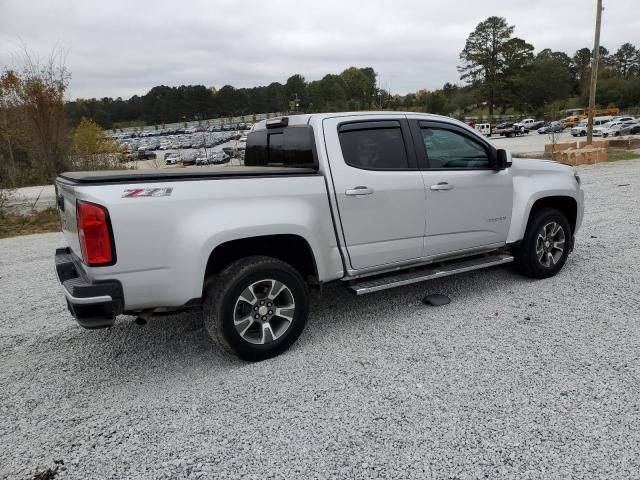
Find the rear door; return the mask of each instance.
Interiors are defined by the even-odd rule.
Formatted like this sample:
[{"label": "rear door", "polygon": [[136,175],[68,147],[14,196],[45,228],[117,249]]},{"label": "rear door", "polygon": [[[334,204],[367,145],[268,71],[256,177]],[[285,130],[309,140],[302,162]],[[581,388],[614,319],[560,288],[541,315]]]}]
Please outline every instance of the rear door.
[{"label": "rear door", "polygon": [[483,139],[464,128],[444,122],[411,120],[412,132],[416,141],[416,149],[423,171],[427,202],[425,255],[431,257],[448,256],[458,253],[502,245],[506,240],[511,219],[513,188],[509,170],[496,171],[493,167],[492,147]]},{"label": "rear door", "polygon": [[423,257],[425,222],[425,193],[422,175],[418,167],[414,149],[406,118],[397,115],[369,117],[357,116],[325,119],[323,123],[331,176],[335,192],[339,215],[350,262],[353,269],[358,270],[417,259]]}]

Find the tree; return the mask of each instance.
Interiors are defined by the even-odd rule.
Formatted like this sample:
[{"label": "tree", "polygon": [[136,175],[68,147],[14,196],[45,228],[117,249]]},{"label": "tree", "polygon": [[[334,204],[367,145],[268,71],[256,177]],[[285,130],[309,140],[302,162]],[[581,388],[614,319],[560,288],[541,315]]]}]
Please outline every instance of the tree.
[{"label": "tree", "polygon": [[612,57],[612,63],[617,72],[623,77],[627,77],[631,75],[636,75],[640,66],[640,51],[637,50],[633,44],[625,43],[620,47]]},{"label": "tree", "polygon": [[105,136],[101,127],[95,122],[86,118],[82,118],[73,135],[72,156],[71,155],[72,163],[71,167],[75,169],[86,170],[95,170],[119,168],[119,151],[117,143],[112,139]]},{"label": "tree", "polygon": [[584,94],[587,90],[589,83],[591,67],[591,51],[587,48],[583,48],[576,51],[572,59],[573,68],[575,72],[577,91],[578,94]]},{"label": "tree", "polygon": [[516,85],[514,80],[519,74],[525,70],[533,58],[533,46],[521,39],[517,38],[513,38],[504,43],[503,64],[502,71],[496,83],[500,88],[498,97],[502,106],[502,114],[506,110],[506,106],[520,90]]},{"label": "tree", "polygon": [[496,92],[502,80],[509,61],[519,61],[530,54],[533,48],[523,40],[512,38],[514,27],[507,24],[505,18],[493,16],[477,25],[474,31],[470,34],[460,55],[463,64],[458,67],[462,79],[472,84],[481,86],[486,92],[489,110],[489,114],[493,116],[493,109],[496,97]]},{"label": "tree", "polygon": [[291,101],[297,98],[302,102],[304,98],[304,94],[306,89],[306,83],[305,79],[302,75],[296,74],[288,78],[285,84],[285,89],[287,100]]},{"label": "tree", "polygon": [[[464,63],[458,68],[461,73],[461,79],[466,80],[487,95],[489,110],[492,116],[502,65],[501,53],[506,43],[511,37],[514,27],[508,26],[505,19],[500,17],[491,17],[479,24],[466,40],[465,47],[459,56]],[[433,103],[429,107],[429,111],[433,111]]]},{"label": "tree", "polygon": [[564,99],[569,95],[571,88],[571,72],[565,60],[559,56],[549,55],[538,55],[529,65],[514,77],[513,88],[514,95],[512,103],[524,110],[531,111],[540,110],[544,105],[559,99]]},{"label": "tree", "polygon": [[16,81],[14,72],[7,71],[0,76],[0,142],[0,160],[2,160],[0,167],[0,188],[5,188],[9,186],[15,186],[16,182],[16,148],[18,136],[20,135],[18,106],[14,103],[14,99],[12,86]]},{"label": "tree", "polygon": [[28,156],[32,169],[41,181],[53,181],[59,172],[65,169],[69,144],[67,132],[67,125],[64,108],[64,97],[69,83],[70,75],[64,63],[64,55],[59,51],[54,51],[44,63],[33,56],[26,48],[20,58],[21,65],[15,70],[6,70],[2,76],[3,103],[8,103],[17,123],[20,127],[21,135],[17,140],[20,147]]}]

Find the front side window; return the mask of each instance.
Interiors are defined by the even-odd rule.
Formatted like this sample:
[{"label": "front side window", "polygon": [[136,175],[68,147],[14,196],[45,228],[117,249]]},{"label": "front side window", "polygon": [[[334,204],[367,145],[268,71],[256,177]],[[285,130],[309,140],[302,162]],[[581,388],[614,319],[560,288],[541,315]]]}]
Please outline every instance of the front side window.
[{"label": "front side window", "polygon": [[401,170],[409,168],[407,154],[401,128],[398,123],[398,127],[378,128],[365,128],[349,130],[341,130],[339,136],[344,159],[347,164],[354,167],[371,170]]},{"label": "front side window", "polygon": [[451,130],[441,129],[443,128],[422,127],[421,132],[428,158],[429,168],[434,169],[462,168],[477,169],[490,167],[490,161],[488,153],[485,147],[480,143],[464,135]]}]

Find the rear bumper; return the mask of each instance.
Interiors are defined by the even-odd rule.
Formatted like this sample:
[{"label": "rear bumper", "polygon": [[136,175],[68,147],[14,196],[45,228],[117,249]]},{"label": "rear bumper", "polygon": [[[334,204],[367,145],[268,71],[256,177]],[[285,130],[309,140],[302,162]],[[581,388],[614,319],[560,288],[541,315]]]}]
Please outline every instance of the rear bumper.
[{"label": "rear bumper", "polygon": [[104,328],[112,326],[116,316],[122,313],[124,304],[124,298],[120,282],[114,280],[95,282],[90,282],[81,266],[68,247],[57,249],[55,255],[55,266],[57,275],[67,302],[68,309],[75,318],[79,325],[88,329]]}]

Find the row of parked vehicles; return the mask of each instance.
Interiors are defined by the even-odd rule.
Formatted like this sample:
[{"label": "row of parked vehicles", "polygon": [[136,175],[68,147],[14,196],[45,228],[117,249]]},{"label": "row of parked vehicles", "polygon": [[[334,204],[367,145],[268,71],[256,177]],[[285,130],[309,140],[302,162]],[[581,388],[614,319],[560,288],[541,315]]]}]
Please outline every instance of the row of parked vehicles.
[{"label": "row of parked vehicles", "polygon": [[152,130],[140,131],[119,132],[111,134],[113,138],[119,141],[134,138],[145,138],[162,137],[174,135],[179,135],[199,133],[229,132],[245,130],[249,130],[254,125],[245,123],[207,126],[178,127],[174,128],[160,128]]},{"label": "row of parked vehicles", "polygon": [[490,124],[477,124],[473,127],[485,136],[498,135],[508,137],[512,137],[520,135],[524,135],[532,131],[536,131],[539,133],[548,133],[556,131],[560,131],[565,127],[559,122],[551,122],[539,121],[532,118],[526,118],[518,122],[511,122],[509,121],[500,123],[494,126]]},{"label": "row of parked vehicles", "polygon": [[190,151],[183,154],[180,152],[169,152],[164,155],[165,165],[176,165],[181,164],[185,166],[199,165],[197,166],[211,165],[228,163],[232,156],[223,151],[200,150],[202,151]]},{"label": "row of parked vehicles", "polygon": [[234,132],[205,132],[171,135],[160,138],[156,137],[147,139],[131,138],[117,140],[123,149],[129,152],[144,151],[169,150],[211,148],[232,140],[240,138],[242,134],[239,130]]},{"label": "row of parked vehicles", "polygon": [[[593,125],[594,123],[593,135],[605,138],[627,135],[633,135],[640,134],[640,118],[636,118],[629,116],[622,116],[614,117],[608,116],[594,118]],[[575,126],[571,130],[571,135],[577,137],[586,136],[588,127],[586,120],[582,120]]]},{"label": "row of parked vehicles", "polygon": [[[512,137],[520,135],[524,135],[535,130],[539,134],[543,134],[558,133],[563,131],[567,128],[571,128],[571,133],[574,137],[587,136],[587,120],[581,120],[576,123],[570,122],[566,123],[562,120],[549,122],[539,121],[532,118],[528,118],[518,122],[503,122],[494,126],[490,124],[475,124],[474,127],[477,131],[486,136],[497,135],[508,137]],[[635,118],[631,116],[603,116],[594,118],[594,126],[593,135],[603,137],[640,134],[640,118]]]}]

